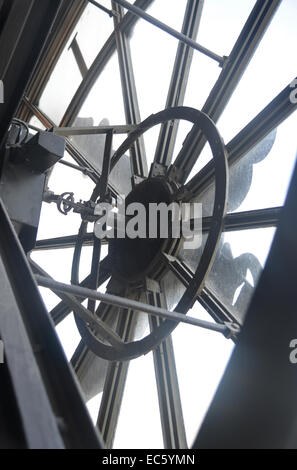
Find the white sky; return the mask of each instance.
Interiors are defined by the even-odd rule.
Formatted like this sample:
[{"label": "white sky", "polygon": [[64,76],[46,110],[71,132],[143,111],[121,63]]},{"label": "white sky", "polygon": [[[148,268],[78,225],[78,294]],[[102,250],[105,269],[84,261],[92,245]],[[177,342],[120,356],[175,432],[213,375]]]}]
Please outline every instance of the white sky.
[{"label": "white sky", "polygon": [[[217,125],[226,143],[284,88],[296,75],[296,56],[293,45],[297,43],[297,0],[284,0],[267,33]],[[191,444],[203,419],[232,351],[232,343],[217,333],[209,332],[187,325],[179,325],[173,336],[188,443]],[[115,443],[115,448],[162,448],[162,438],[152,357],[151,353],[131,362]],[[135,28],[131,42],[132,56],[142,119],[164,108],[177,46],[176,40],[141,19]],[[297,118],[296,113],[279,128],[274,147],[267,158],[255,166],[251,190],[243,203],[237,210],[247,210],[282,205],[285,197],[296,154],[297,145],[296,132]],[[197,41],[220,55],[228,55],[255,2],[251,0],[206,0]],[[90,93],[79,113],[79,117],[93,117],[96,125],[103,118],[108,118],[111,124],[125,123],[117,59],[115,54]],[[80,74],[71,52],[67,46],[40,101],[40,107],[58,124],[81,80]],[[75,32],[88,66],[90,66],[98,51],[112,31],[114,21],[93,5],[89,5]],[[200,109],[203,105],[220,72],[217,63],[195,51],[184,105]],[[274,228],[225,234],[224,242],[230,242],[234,257],[246,252],[254,253],[263,266],[274,234]],[[66,217],[58,213],[55,206],[44,205],[38,239],[76,233],[80,222],[79,216],[71,214]],[[76,199],[88,199],[93,189],[89,179],[68,168],[57,166],[50,181],[50,189],[60,194],[65,191],[74,191]],[[34,253],[34,259],[58,280],[69,282],[73,249]],[[149,10],[150,14],[180,30],[187,0],[156,0]],[[71,315],[56,329],[69,359],[80,339]],[[158,134],[158,128],[146,134],[145,138],[148,160],[152,161]],[[90,266],[91,248],[84,248],[81,278],[85,277]],[[100,399],[98,395],[88,405],[91,415],[96,420]],[[42,290],[47,305],[51,309],[58,300],[54,294]],[[210,320],[208,315],[197,303],[190,315]],[[178,136],[176,153],[190,127],[183,124]],[[195,167],[193,174],[203,164],[199,161]],[[206,150],[202,163],[206,162],[209,157]],[[111,7],[108,0],[101,0],[102,4]],[[115,147],[120,143],[123,137],[117,137]]]}]

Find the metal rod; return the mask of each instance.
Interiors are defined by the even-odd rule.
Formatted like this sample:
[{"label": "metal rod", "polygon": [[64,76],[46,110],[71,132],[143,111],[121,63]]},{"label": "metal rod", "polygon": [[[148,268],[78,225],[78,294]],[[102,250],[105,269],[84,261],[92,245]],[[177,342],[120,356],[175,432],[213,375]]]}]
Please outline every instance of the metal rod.
[{"label": "metal rod", "polygon": [[80,48],[76,38],[77,34],[77,32],[73,40],[68,49],[68,50],[71,49],[73,53],[82,77],[83,78],[85,77],[88,71],[88,67],[87,66]]},{"label": "metal rod", "polygon": [[123,134],[128,133],[136,129],[136,125],[115,125],[113,126],[101,126],[79,127],[54,127],[53,132],[58,135],[66,137],[66,136],[83,135],[93,135],[106,134],[112,130],[114,134]]},{"label": "metal rod", "polygon": [[124,0],[114,0],[119,4],[136,15],[139,16],[150,23],[164,31],[188,45],[218,62],[222,68],[226,58],[218,55],[201,45],[196,42],[185,35],[175,30],[164,23],[158,20],[134,5]]},{"label": "metal rod", "polygon": [[[58,325],[72,310],[66,302],[62,301],[53,308],[49,313],[55,324]],[[108,256],[101,261],[100,275],[97,288],[110,278],[109,267],[109,261]],[[89,280],[89,276],[88,276],[79,284],[84,287],[88,286]],[[35,274],[43,274],[38,272]]]},{"label": "metal rod", "polygon": [[92,4],[109,15],[111,17],[115,16],[114,15],[114,12],[105,7],[94,0],[88,0],[90,4],[91,3]]},{"label": "metal rod", "polygon": [[71,168],[81,172],[85,174],[93,174],[94,172],[93,170],[89,169],[88,168],[73,164],[64,160],[60,160],[57,162],[63,165]]},{"label": "metal rod", "polygon": [[[90,160],[66,137],[66,150],[70,155],[80,166],[84,166],[93,171],[87,175],[97,184],[100,179],[101,175],[100,171],[96,168]],[[28,108],[39,120],[47,129],[51,129],[55,128],[55,123],[42,111],[37,107],[39,106],[33,105],[24,95],[23,102]],[[114,197],[118,197],[120,193],[114,186],[113,184],[109,183],[109,188],[111,193]],[[36,131],[39,128],[35,128]],[[34,127],[30,126],[33,129]]]},{"label": "metal rod", "polygon": [[216,324],[184,315],[175,311],[171,312],[167,310],[140,302],[122,297],[109,294],[105,294],[85,288],[77,286],[64,284],[38,275],[35,276],[37,282],[40,286],[48,288],[54,291],[66,292],[76,296],[76,297],[89,298],[101,301],[105,303],[120,307],[133,309],[133,310],[147,313],[150,315],[159,316],[176,322],[180,322],[189,324],[225,334],[230,330],[227,325]]}]

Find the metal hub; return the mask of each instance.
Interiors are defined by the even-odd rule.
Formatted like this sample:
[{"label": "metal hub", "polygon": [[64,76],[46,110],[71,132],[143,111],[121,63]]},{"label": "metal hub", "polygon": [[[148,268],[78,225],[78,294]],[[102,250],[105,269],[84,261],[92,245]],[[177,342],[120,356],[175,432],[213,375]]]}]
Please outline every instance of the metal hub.
[{"label": "metal hub", "polygon": [[[132,283],[140,281],[145,277],[157,278],[165,271],[165,267],[161,261],[161,254],[164,250],[176,253],[180,244],[180,240],[171,238],[170,236],[166,239],[160,237],[160,216],[157,220],[157,238],[150,238],[149,204],[153,203],[157,204],[164,203],[168,206],[172,201],[173,188],[165,178],[156,177],[148,179],[137,185],[130,193],[125,200],[126,209],[130,203],[141,203],[145,209],[146,213],[146,223],[145,238],[137,237],[133,239],[125,234],[125,238],[116,238],[110,241],[109,246],[109,254],[112,260],[113,274],[123,281]],[[130,222],[126,217],[126,224]],[[134,216],[130,216],[130,221],[133,217]]]}]

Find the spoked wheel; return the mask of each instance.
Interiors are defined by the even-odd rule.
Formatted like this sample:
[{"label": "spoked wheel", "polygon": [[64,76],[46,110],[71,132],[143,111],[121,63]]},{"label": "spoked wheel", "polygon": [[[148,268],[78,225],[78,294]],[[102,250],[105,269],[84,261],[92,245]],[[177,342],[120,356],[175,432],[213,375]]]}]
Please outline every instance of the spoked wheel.
[{"label": "spoked wheel", "polygon": [[[270,228],[277,226],[281,209],[262,202],[263,186],[251,208],[237,210],[250,192],[254,168],[270,154],[276,139],[276,129],[296,108],[296,103],[288,99],[293,90],[288,80],[275,98],[269,98],[261,112],[256,108],[251,121],[234,136],[236,113],[230,115],[231,141],[225,146],[216,126],[281,2],[268,0],[256,1],[228,57],[216,55],[199,46],[198,50],[222,67],[212,81],[211,68],[207,71],[207,83],[215,83],[200,111],[183,105],[192,62],[193,48],[201,20],[203,1],[187,0],[182,33],[193,41],[184,43],[180,36],[166,102],[166,109],[141,121],[129,40],[132,28],[143,15],[139,10],[136,17],[127,1],[111,1],[114,31],[87,71],[83,70],[81,83],[68,106],[50,120],[36,105],[39,89],[24,101],[23,119],[27,120],[31,112],[45,126],[66,137],[68,154],[75,160],[77,170],[85,172],[96,185],[88,203],[76,203],[72,194],[63,192],[58,207],[65,215],[72,209],[81,215],[82,220],[78,235],[38,241],[36,248],[75,246],[72,265],[71,286],[54,282],[36,264],[32,263],[39,283],[51,288],[61,298],[61,302],[49,313],[57,326],[72,311],[81,339],[71,361],[87,401],[103,391],[97,424],[107,446],[112,447],[130,360],[153,351],[157,388],[165,448],[182,448],[187,446],[171,334],[180,322],[190,317],[189,311],[197,300],[216,322],[199,325],[219,331],[228,337],[235,336],[242,324],[263,264],[248,245],[248,235],[236,245],[241,245],[238,255],[222,232]],[[96,223],[95,207],[100,203],[112,203],[116,214],[120,193],[125,193],[125,204],[140,203],[146,208],[152,203],[169,205],[196,202],[203,204],[203,237],[201,246],[195,250],[187,249],[184,237],[175,238],[169,233],[168,238],[98,238],[87,230],[90,223]],[[109,126],[102,123],[103,116],[113,119],[112,112],[120,103],[109,99],[106,110],[99,78],[115,50],[118,56],[126,125]],[[145,136],[155,125],[161,128],[152,165],[148,168],[144,143]],[[180,121],[187,121],[193,126],[174,161],[173,159]],[[92,261],[89,275],[81,282],[81,266],[84,245],[92,246]],[[193,170],[205,147],[207,141],[213,158],[193,176]],[[127,138],[113,154],[116,133],[127,134]],[[137,0],[136,4],[144,10],[152,4],[151,0]],[[155,66],[154,61],[143,68],[149,77]],[[163,107],[160,103],[148,108],[147,115]],[[108,256],[102,257],[103,245],[108,245]],[[115,122],[120,125],[123,117],[116,116]],[[102,120],[96,130],[89,127],[98,122]],[[100,140],[106,133],[105,148]],[[244,88],[248,97],[251,93],[250,87]],[[100,293],[107,282],[106,294]],[[81,70],[82,63],[75,55]],[[240,111],[246,108],[240,103]]]},{"label": "spoked wheel", "polygon": [[[203,288],[205,279],[212,265],[220,238],[224,220],[228,187],[228,173],[225,146],[214,124],[208,116],[192,108],[178,107],[163,111],[146,119],[128,137],[112,157],[110,166],[111,170],[142,134],[154,126],[176,120],[185,120],[193,123],[193,131],[201,131],[209,143],[212,151],[215,170],[215,187],[214,208],[207,241],[195,273],[189,273],[185,280],[186,290],[179,300],[175,310],[185,314],[193,305]],[[155,301],[154,292],[167,298],[162,289],[162,279],[170,269],[175,272],[179,252],[183,242],[182,238],[155,239],[143,238],[130,239],[127,237],[109,240],[108,264],[111,276],[109,293],[123,296],[143,298],[143,294],[153,305]],[[147,335],[140,339],[133,341],[113,338],[113,344],[108,344],[108,333],[103,341],[82,319],[80,313],[74,309],[76,323],[83,340],[93,353],[104,359],[115,361],[128,360],[149,352],[171,333],[176,326],[176,322],[168,320],[163,321]],[[157,176],[153,174],[136,185],[126,199],[127,203],[134,202],[142,203],[146,207],[151,203],[164,203],[168,205],[173,202],[183,203],[182,185],[178,184],[164,166],[162,174]],[[120,325],[122,313],[101,303],[95,314],[102,322],[103,332],[105,323],[109,328]],[[98,277],[92,285],[98,269],[100,251],[97,246],[101,241],[97,240],[94,245],[90,289],[98,284]],[[83,238],[79,236],[77,240],[72,271],[72,278],[78,280],[79,259]],[[94,190],[91,200],[95,202],[104,182],[100,181]],[[82,222],[80,236],[84,231],[87,222]],[[179,157],[184,152],[182,147]]]}]

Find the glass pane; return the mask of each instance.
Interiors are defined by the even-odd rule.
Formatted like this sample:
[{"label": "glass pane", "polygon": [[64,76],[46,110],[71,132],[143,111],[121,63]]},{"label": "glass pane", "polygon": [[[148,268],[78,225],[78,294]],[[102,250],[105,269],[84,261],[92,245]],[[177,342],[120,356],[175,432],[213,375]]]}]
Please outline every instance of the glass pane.
[{"label": "glass pane", "polygon": [[164,277],[162,280],[162,289],[165,293],[166,295],[167,309],[172,310],[178,302],[184,293],[186,289],[183,285],[171,271],[169,271]]},{"label": "glass pane", "polygon": [[68,49],[71,39],[66,46],[58,61],[56,66],[45,88],[40,100],[39,105],[43,112],[57,125],[59,124],[73,96],[81,82],[82,77],[74,57],[72,51]]},{"label": "glass pane", "polygon": [[237,319],[242,322],[253,294],[254,289],[257,284],[271,246],[275,232],[275,228],[267,228],[265,229],[248,230],[237,232],[230,232],[223,235],[215,261],[206,282],[206,287],[210,288]]},{"label": "glass pane", "polygon": [[[141,19],[137,24],[130,42],[131,44],[131,51],[139,100],[140,110],[142,119],[146,118],[153,113],[160,111],[165,107],[170,80],[178,44],[177,40],[158,28]],[[170,0],[170,8],[168,8],[168,2],[161,0],[156,0],[147,11],[151,15],[180,31],[182,27],[186,4],[186,0]]]},{"label": "glass pane", "polygon": [[[90,67],[99,52],[112,32],[114,27],[113,20],[109,15],[90,3],[89,3],[80,20],[77,29],[78,33],[76,37],[79,46],[87,66]],[[108,0],[100,0],[97,2],[109,9],[111,9],[111,2]]]},{"label": "glass pane", "polygon": [[[60,195],[65,192],[73,192],[76,203],[80,200],[88,201],[94,186],[94,184],[89,177],[76,170],[70,168],[63,165],[58,164],[54,167],[49,179],[48,186],[49,190],[54,192],[55,194]],[[55,203],[43,203],[38,231],[38,239],[58,237],[65,235],[72,235],[78,232],[81,221],[80,215],[69,212],[66,216],[60,213]],[[65,160],[74,161],[66,153]]]},{"label": "glass pane", "polygon": [[[235,0],[219,1],[221,0],[212,0],[204,2],[203,12],[197,38],[197,42],[218,54],[222,56],[228,56],[242,29],[255,3],[255,0],[247,0],[239,2]],[[185,104],[201,110],[205,102],[221,71],[216,62],[196,51],[193,56],[193,63],[191,69]]]},{"label": "glass pane", "polygon": [[[234,345],[232,341],[226,339],[222,334],[202,329],[194,326],[183,324],[179,324],[172,334],[176,361],[177,370],[187,438],[189,447],[191,446],[194,440],[213,397],[233,349]],[[196,302],[192,310],[188,312],[193,317],[212,322],[211,318],[201,305]]]},{"label": "glass pane", "polygon": [[[288,187],[295,162],[297,150],[297,139],[295,131],[297,123],[297,113],[294,113],[275,130],[274,130],[260,142],[236,164],[232,165],[229,169],[229,184],[228,213],[282,206],[284,204]],[[214,183],[204,193],[193,199],[193,201],[202,202],[202,208],[203,216],[212,216],[214,197]],[[199,164],[200,158],[195,166],[195,174],[204,166]],[[210,148],[205,148],[204,156],[210,155]]]},{"label": "glass pane", "polygon": [[159,412],[158,398],[154,371],[153,356],[151,353],[131,361],[129,368],[126,387],[124,393],[114,444],[114,449],[159,449],[163,447],[163,442]]},{"label": "glass pane", "polygon": [[[73,314],[69,314],[56,328],[56,330],[63,347],[64,351],[68,360],[70,361],[81,339],[78,330],[77,330]],[[71,331],[71,334],[68,333]]]},{"label": "glass pane", "polygon": [[244,211],[269,207],[281,206],[284,204],[296,158],[297,148],[297,138],[296,134],[297,118],[297,113],[295,113],[261,142],[247,155],[230,170],[230,187],[229,194],[230,204],[229,211]]},{"label": "glass pane", "polygon": [[[122,92],[120,80],[117,54],[114,54],[112,58],[109,62],[91,90],[79,113],[78,117],[73,126],[80,126],[117,125],[126,123],[124,113]],[[104,150],[105,140],[105,136],[101,135],[88,135],[86,136],[73,136],[71,139],[83,153],[101,172]],[[110,182],[123,194],[127,194],[131,189],[131,174],[130,156],[124,155],[110,174]],[[126,135],[115,135],[113,139],[113,151],[115,151],[126,137]]]},{"label": "glass pane", "polygon": [[96,425],[99,411],[103,394],[103,392],[100,393],[96,395],[86,403],[88,410],[93,422],[94,426]]},{"label": "glass pane", "polygon": [[[252,119],[277,95],[296,77],[296,61],[292,59],[291,53],[293,45],[297,43],[297,31],[296,26],[297,4],[295,0],[283,0],[266,33],[230,101],[219,122],[219,129],[226,142],[235,135]],[[245,2],[239,2],[241,6]]]}]

